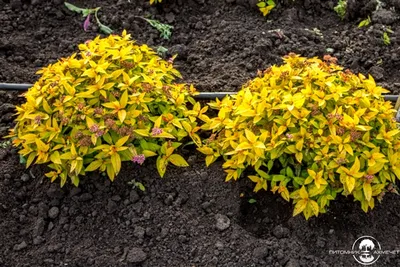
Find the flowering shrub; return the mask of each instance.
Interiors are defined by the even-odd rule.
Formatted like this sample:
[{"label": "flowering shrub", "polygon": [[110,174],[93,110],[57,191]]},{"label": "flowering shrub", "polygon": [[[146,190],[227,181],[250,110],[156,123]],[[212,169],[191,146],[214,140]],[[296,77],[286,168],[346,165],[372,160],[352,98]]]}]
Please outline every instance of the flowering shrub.
[{"label": "flowering shrub", "polygon": [[[69,177],[74,185],[78,186],[80,175],[97,170],[106,173],[112,181],[120,170],[122,161],[132,161],[136,164],[142,164],[147,157],[157,156],[157,170],[162,177],[169,162],[177,166],[188,166],[187,162],[178,154],[174,153],[184,137],[190,135],[196,143],[200,142],[197,135],[196,116],[206,111],[206,107],[201,110],[199,104],[194,101],[192,97],[196,92],[193,86],[174,83],[174,79],[180,76],[179,72],[173,68],[172,61],[168,62],[161,59],[147,45],[136,45],[124,31],[121,36],[113,35],[103,39],[97,38],[79,46],[80,52],[40,70],[41,77],[25,95],[26,103],[17,108],[17,124],[8,137],[14,137],[13,142],[27,162],[27,167],[33,163],[46,164],[54,170],[45,175],[53,181],[59,178],[62,187]],[[195,108],[189,111],[186,105],[190,102]]]},{"label": "flowering shrub", "polygon": [[326,55],[323,62],[317,58],[307,59],[294,54],[284,57],[285,65],[271,67],[244,86],[238,94],[209,104],[218,111],[218,116],[210,119],[201,127],[206,130],[212,130],[213,134],[199,150],[206,155],[206,165],[210,164],[222,155],[225,160],[223,167],[227,173],[226,180],[237,179],[248,166],[254,167],[254,175],[247,176],[255,183],[254,192],[262,189],[280,193],[282,197],[288,201],[292,198],[295,205],[293,215],[303,213],[306,218],[326,212],[327,205],[340,193],[346,196],[352,195],[361,205],[362,209],[366,212],[374,207],[376,199],[381,200],[386,191],[395,192],[394,186],[396,178],[400,178],[400,131],[394,118],[395,112],[390,102],[385,102],[381,94],[388,91],[376,85],[371,76],[356,75],[336,65],[336,59]]}]

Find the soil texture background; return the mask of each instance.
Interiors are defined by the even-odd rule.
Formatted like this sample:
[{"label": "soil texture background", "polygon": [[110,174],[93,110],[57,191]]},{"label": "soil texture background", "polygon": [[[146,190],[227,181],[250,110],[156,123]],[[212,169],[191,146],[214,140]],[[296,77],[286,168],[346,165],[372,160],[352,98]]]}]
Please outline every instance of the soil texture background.
[{"label": "soil texture background", "polygon": [[[44,175],[46,168],[38,165],[28,169],[19,163],[19,157],[14,148],[0,148],[0,266],[9,267],[29,266],[97,266],[198,267],[203,266],[250,267],[254,266],[291,267],[337,267],[360,266],[351,255],[331,255],[328,250],[350,250],[354,241],[360,236],[367,235],[376,237],[384,250],[400,250],[400,196],[388,194],[373,211],[366,214],[350,199],[341,198],[332,203],[328,213],[306,221],[302,216],[292,217],[292,205],[269,192],[252,195],[252,184],[243,179],[235,183],[225,183],[220,161],[205,169],[204,158],[192,149],[182,150],[191,167],[185,168],[169,168],[164,179],[158,178],[155,163],[150,160],[140,168],[127,162],[113,184],[101,175],[93,174],[81,179],[81,185],[78,189],[68,185],[61,189],[58,184],[51,184]],[[282,62],[281,57],[292,51],[308,57],[329,54],[338,58],[338,63],[357,73],[372,74],[378,83],[396,94],[400,93],[400,5],[398,1],[383,1],[377,10],[375,0],[348,0],[348,13],[342,21],[333,10],[337,1],[313,0],[279,1],[272,13],[266,19],[254,6],[257,1],[247,0],[164,0],[161,5],[151,6],[144,0],[70,1],[80,7],[102,7],[99,16],[102,22],[119,33],[125,28],[140,43],[146,43],[155,48],[162,46],[168,49],[166,57],[178,54],[174,64],[182,74],[184,82],[193,83],[199,91],[238,91],[246,81],[256,76],[257,71]],[[0,82],[33,83],[39,77],[34,73],[41,68],[77,50],[77,45],[98,35],[98,28],[93,23],[88,32],[82,31],[83,18],[65,8],[62,0],[0,0]],[[17,93],[0,92],[0,137],[6,135],[8,128],[13,126],[13,113],[16,105],[24,101]],[[160,38],[159,33],[138,16],[151,17],[174,26],[172,38],[168,41]],[[374,266],[378,267],[400,266],[400,255],[382,255]],[[134,179],[141,181],[147,188],[143,193],[127,183]],[[385,45],[382,40],[383,32],[390,26],[390,45]],[[358,23],[370,15],[372,22],[368,27],[357,28]],[[257,199],[257,203],[249,204],[249,198]]]}]

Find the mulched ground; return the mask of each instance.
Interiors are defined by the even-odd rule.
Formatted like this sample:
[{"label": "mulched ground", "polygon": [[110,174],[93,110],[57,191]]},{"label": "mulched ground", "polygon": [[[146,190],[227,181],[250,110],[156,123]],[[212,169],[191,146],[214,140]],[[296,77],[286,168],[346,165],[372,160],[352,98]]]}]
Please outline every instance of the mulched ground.
[{"label": "mulched ground", "polygon": [[[271,193],[251,194],[251,185],[244,179],[236,183],[223,183],[224,175],[219,162],[205,169],[202,156],[192,150],[182,151],[192,166],[184,169],[170,168],[164,180],[157,177],[154,162],[148,161],[141,169],[126,163],[116,182],[111,184],[105,177],[93,174],[84,179],[79,189],[68,186],[60,189],[58,184],[51,185],[43,173],[47,170],[39,165],[27,170],[20,164],[16,151],[8,147],[0,151],[0,266],[169,266],[225,266],[229,267],[272,266],[296,267],[321,266],[361,266],[349,255],[330,255],[329,250],[341,249],[348,250],[359,236],[370,235],[378,239],[383,249],[400,249],[399,196],[390,194],[370,213],[364,215],[358,204],[348,199],[340,199],[332,204],[328,214],[306,221],[300,216],[291,218],[292,206]],[[167,56],[177,53],[176,67],[181,71],[185,82],[194,83],[200,91],[236,91],[259,70],[280,62],[283,55],[294,52],[307,56],[322,56],[329,51],[346,67],[354,71],[373,75],[379,83],[396,94],[400,92],[400,59],[399,55],[400,31],[399,14],[400,5],[398,1],[382,1],[384,5],[376,12],[374,1],[348,0],[350,10],[342,22],[332,10],[337,1],[308,0],[280,1],[274,11],[266,18],[249,5],[255,0],[164,0],[162,5],[150,7],[147,1],[130,0],[102,1],[70,1],[79,6],[95,7],[101,5],[100,19],[118,33],[125,29],[140,43],[146,43],[156,48],[161,45],[169,49]],[[88,33],[82,30],[83,19],[65,8],[61,0],[0,0],[0,82],[33,83],[38,77],[34,74],[39,68],[75,51],[77,44],[93,38],[98,34],[94,24]],[[14,93],[0,92],[0,138],[12,124],[14,106],[24,101]],[[160,39],[157,31],[136,16],[149,16],[174,26],[173,35],[170,41]],[[400,255],[383,255],[374,266],[400,266]],[[148,188],[144,194],[127,183],[134,179],[140,180]],[[390,26],[393,33],[389,33],[391,45],[384,45],[382,39],[384,28]],[[372,25],[358,29],[357,24],[371,14]],[[247,203],[250,198],[258,200],[253,204]]]}]

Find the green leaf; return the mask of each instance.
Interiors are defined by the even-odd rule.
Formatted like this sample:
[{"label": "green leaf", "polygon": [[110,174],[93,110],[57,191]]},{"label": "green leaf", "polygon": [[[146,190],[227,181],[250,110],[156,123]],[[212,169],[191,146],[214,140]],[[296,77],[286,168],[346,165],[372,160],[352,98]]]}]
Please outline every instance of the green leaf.
[{"label": "green leaf", "polygon": [[305,180],[305,178],[299,177],[295,177],[293,178],[296,183],[300,185],[303,185]]},{"label": "green leaf", "polygon": [[262,8],[266,6],[266,3],[264,2],[261,2],[257,3],[257,6],[260,8]]},{"label": "green leaf", "polygon": [[19,155],[19,160],[21,164],[25,164],[27,161],[25,157],[21,155]]},{"label": "green leaf", "polygon": [[286,176],[282,175],[273,175],[272,177],[272,181],[276,182],[278,181],[282,181],[286,179]]},{"label": "green leaf", "polygon": [[267,179],[269,178],[269,175],[265,172],[261,170],[256,170],[256,171],[262,178]]},{"label": "green leaf", "polygon": [[286,169],[286,175],[291,178],[295,177],[294,176],[294,174],[291,168],[288,166]]},{"label": "green leaf", "polygon": [[268,163],[267,167],[269,171],[272,169],[274,162],[273,160],[269,160]]},{"label": "green leaf", "polygon": [[271,6],[275,7],[276,5],[274,1],[272,0],[268,0],[267,3],[270,7]]},{"label": "green leaf", "polygon": [[143,184],[139,182],[135,182],[135,186],[139,188],[140,190],[144,192],[146,190],[144,185]]},{"label": "green leaf", "polygon": [[77,188],[79,185],[79,181],[80,181],[78,176],[73,176],[72,175],[71,180],[74,186],[75,185]]},{"label": "green leaf", "polygon": [[255,199],[252,198],[248,200],[248,203],[253,204],[257,202]]},{"label": "green leaf", "polygon": [[103,135],[103,139],[109,144],[111,145],[113,143],[112,140],[112,139],[109,133],[107,131],[107,133]]},{"label": "green leaf", "polygon": [[109,34],[113,33],[113,30],[107,26],[103,24],[99,23],[99,27],[100,31],[104,33],[105,34],[109,35]]},{"label": "green leaf", "polygon": [[74,5],[67,2],[64,2],[64,5],[70,10],[74,12],[83,14],[84,16],[85,17],[91,13],[93,11],[90,9],[86,9],[80,8]]}]

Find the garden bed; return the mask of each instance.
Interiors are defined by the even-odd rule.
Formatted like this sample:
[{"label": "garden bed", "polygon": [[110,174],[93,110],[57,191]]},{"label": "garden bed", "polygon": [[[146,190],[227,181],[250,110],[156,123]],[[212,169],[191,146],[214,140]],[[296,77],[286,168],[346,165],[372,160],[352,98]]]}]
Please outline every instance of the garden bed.
[{"label": "garden bed", "polygon": [[[358,203],[342,198],[332,203],[328,213],[307,221],[301,216],[291,217],[293,207],[279,196],[268,193],[252,194],[252,185],[244,179],[236,183],[225,183],[220,161],[206,169],[202,155],[189,148],[181,151],[190,164],[189,168],[169,168],[164,179],[159,178],[153,162],[149,161],[140,168],[129,163],[124,164],[121,172],[113,184],[105,177],[93,173],[82,180],[79,189],[68,185],[61,189],[58,184],[51,185],[44,175],[47,169],[43,166],[35,166],[26,170],[13,148],[0,149],[0,266],[235,266],[360,266],[351,255],[330,255],[329,250],[350,250],[353,243],[359,236],[368,235],[377,238],[383,249],[391,250],[400,249],[400,196],[388,194],[374,210],[365,215]],[[399,55],[400,31],[398,15],[390,3],[372,16],[372,25],[358,29],[358,22],[372,14],[371,1],[350,1],[347,18],[342,22],[333,10],[336,1],[282,1],[267,18],[249,4],[257,1],[164,0],[158,7],[151,7],[146,1],[121,0],[117,1],[70,1],[78,6],[102,7],[99,15],[102,21],[118,33],[125,29],[140,43],[146,43],[156,48],[161,45],[169,49],[168,56],[179,53],[174,65],[182,72],[184,82],[193,83],[199,91],[238,91],[243,83],[256,76],[257,70],[281,63],[281,57],[292,51],[306,56],[322,56],[332,49],[340,64],[356,72],[371,73],[379,83],[396,95],[400,92],[400,59]],[[62,1],[37,1],[0,0],[0,82],[33,83],[37,78],[34,73],[40,68],[74,52],[77,44],[93,38],[98,34],[95,26],[85,33],[82,28],[83,19],[65,8]],[[15,93],[0,92],[0,137],[4,136],[8,127],[12,126],[13,106],[24,100]],[[174,26],[172,38],[168,41],[159,38],[159,33],[143,21],[134,17],[148,15]],[[399,255],[383,255],[374,266],[400,266]],[[383,26],[391,26],[390,45],[384,45],[382,40]],[[144,193],[127,184],[135,178],[147,187]],[[248,199],[256,199],[256,203],[250,204]]]}]

